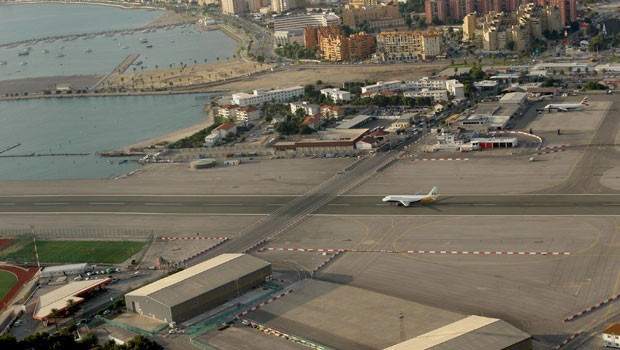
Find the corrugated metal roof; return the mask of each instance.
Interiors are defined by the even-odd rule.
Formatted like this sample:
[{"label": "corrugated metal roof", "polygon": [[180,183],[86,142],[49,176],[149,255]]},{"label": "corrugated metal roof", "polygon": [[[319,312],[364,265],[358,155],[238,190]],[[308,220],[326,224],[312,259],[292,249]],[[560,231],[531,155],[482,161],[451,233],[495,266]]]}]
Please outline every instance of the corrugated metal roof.
[{"label": "corrugated metal roof", "polygon": [[165,305],[172,307],[204,293],[219,287],[229,282],[240,278],[252,272],[270,265],[268,262],[262,260],[246,254],[223,254],[216,257],[184,270],[126,294],[128,296],[147,296]]},{"label": "corrugated metal roof", "polygon": [[499,319],[489,318],[474,315],[421,335],[417,337],[390,347],[384,350],[451,350],[455,349],[464,350],[476,350],[480,349],[491,350],[497,349],[500,350],[530,338],[528,334]]},{"label": "corrugated metal roof", "polygon": [[46,318],[51,314],[53,309],[60,310],[64,310],[68,306],[67,302],[69,299],[73,300],[74,305],[82,302],[84,298],[78,296],[81,294],[96,287],[110,283],[111,279],[106,277],[105,279],[101,279],[82,281],[72,282],[53,291],[40,296],[37,304],[35,310],[33,317],[40,320]]},{"label": "corrugated metal roof", "polygon": [[79,263],[81,264],[77,264],[61,265],[44,267],[44,268],[41,273],[47,273],[60,272],[70,270],[86,269],[86,268],[88,264],[86,263]]}]

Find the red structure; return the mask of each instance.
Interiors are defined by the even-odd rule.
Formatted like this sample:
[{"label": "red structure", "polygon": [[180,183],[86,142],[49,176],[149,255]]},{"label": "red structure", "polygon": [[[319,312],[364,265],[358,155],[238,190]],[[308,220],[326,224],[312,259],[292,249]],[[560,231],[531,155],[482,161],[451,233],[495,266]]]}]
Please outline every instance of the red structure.
[{"label": "red structure", "polygon": [[433,19],[436,18],[441,22],[444,23],[446,19],[447,15],[447,7],[446,0],[425,0],[425,6],[426,24],[433,24]]},{"label": "red structure", "polygon": [[24,268],[8,265],[0,265],[0,270],[6,271],[12,273],[17,277],[17,282],[13,288],[0,300],[0,311],[4,310],[5,308],[11,301],[21,289],[23,285],[30,281],[38,271],[38,268]]}]

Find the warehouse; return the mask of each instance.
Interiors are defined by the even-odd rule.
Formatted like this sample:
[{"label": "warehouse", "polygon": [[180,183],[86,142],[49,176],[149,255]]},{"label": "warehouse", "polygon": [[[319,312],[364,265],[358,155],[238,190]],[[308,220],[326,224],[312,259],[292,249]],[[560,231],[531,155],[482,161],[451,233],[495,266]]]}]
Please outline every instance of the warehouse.
[{"label": "warehouse", "polygon": [[44,267],[41,273],[41,277],[51,277],[60,276],[75,275],[83,273],[87,270],[88,264],[86,263],[77,264],[64,265]]},{"label": "warehouse", "polygon": [[205,312],[245,292],[262,283],[272,273],[271,264],[249,255],[241,254],[223,254],[157,281],[129,293],[125,295],[126,306],[128,310],[166,322],[182,322]]},{"label": "warehouse", "polygon": [[386,350],[447,350],[451,349],[468,350],[476,350],[480,349],[491,350],[532,350],[532,340],[530,336],[504,321],[497,319],[478,316],[470,316],[463,319],[408,340],[385,349]]}]

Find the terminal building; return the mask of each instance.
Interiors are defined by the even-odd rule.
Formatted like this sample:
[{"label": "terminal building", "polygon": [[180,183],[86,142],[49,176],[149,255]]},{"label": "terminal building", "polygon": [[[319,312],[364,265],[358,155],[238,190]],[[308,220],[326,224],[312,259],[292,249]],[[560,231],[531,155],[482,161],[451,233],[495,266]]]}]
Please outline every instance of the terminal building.
[{"label": "terminal building", "polygon": [[271,264],[247,254],[223,254],[169,276],[126,294],[125,299],[127,310],[165,322],[183,322],[207,311],[261,284],[272,272]]}]

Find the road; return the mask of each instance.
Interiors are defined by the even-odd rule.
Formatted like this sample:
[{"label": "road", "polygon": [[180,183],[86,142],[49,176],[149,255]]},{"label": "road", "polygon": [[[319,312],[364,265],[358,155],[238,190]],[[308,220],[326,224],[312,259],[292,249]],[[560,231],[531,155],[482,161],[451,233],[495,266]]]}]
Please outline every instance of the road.
[{"label": "road", "polygon": [[84,213],[107,214],[129,213],[150,214],[249,215],[285,216],[287,221],[300,214],[361,215],[376,215],[380,216],[399,215],[592,215],[617,215],[620,208],[620,194],[571,195],[546,194],[536,195],[467,195],[447,196],[432,204],[401,207],[380,202],[382,196],[333,196],[327,191],[347,181],[345,177],[329,184],[329,188],[322,189],[306,196],[105,196],[0,196],[0,214],[25,213]]}]

